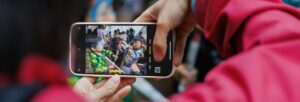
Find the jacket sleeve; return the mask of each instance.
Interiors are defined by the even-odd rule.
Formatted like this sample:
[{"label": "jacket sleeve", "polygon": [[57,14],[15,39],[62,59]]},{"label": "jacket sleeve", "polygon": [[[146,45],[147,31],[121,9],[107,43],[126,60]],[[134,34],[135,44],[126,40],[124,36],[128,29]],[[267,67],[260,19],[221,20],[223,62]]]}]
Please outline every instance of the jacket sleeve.
[{"label": "jacket sleeve", "polygon": [[226,60],[222,63],[210,71],[206,77],[204,83],[200,83],[189,88],[187,91],[177,95],[172,96],[170,100],[173,102],[194,102],[198,101],[209,102],[290,102],[300,102],[300,91],[296,91],[300,88],[300,79],[299,75],[300,71],[300,12],[295,8],[284,5],[281,1],[275,0],[198,0],[195,4],[195,12],[197,16],[198,22],[205,30],[205,37],[209,40],[216,46],[218,51]]}]

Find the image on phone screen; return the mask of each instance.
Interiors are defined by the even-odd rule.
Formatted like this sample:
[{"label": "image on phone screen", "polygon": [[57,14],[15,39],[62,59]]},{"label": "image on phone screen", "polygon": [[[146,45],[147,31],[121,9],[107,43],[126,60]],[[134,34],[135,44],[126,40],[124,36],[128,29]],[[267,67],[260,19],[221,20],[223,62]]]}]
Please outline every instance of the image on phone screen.
[{"label": "image on phone screen", "polygon": [[[164,60],[160,62],[154,61],[152,50],[152,46],[156,25],[134,24],[79,24],[74,26],[71,32],[71,45],[75,46],[76,49],[75,54],[72,59],[74,59],[73,64],[74,64],[73,71],[78,74],[105,75],[111,75],[118,74],[123,75],[146,76],[166,76],[172,73],[172,46],[168,45],[169,48],[166,55]],[[171,37],[167,38],[171,41]]]},{"label": "image on phone screen", "polygon": [[145,71],[147,64],[146,65],[144,54],[147,48],[146,45],[147,38],[146,36],[147,30],[146,26],[102,26],[90,25],[86,27],[86,46],[87,44],[86,53],[86,73],[91,73],[114,74],[146,74],[147,72]]}]

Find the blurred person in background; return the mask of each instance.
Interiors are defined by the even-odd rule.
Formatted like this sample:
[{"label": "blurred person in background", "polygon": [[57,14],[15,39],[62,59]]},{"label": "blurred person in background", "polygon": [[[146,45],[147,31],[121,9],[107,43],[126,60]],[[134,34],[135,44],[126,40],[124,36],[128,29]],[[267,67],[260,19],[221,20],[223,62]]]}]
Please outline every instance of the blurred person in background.
[{"label": "blurred person in background", "polygon": [[300,25],[300,11],[294,7],[285,5],[282,0],[254,0],[250,1],[240,0],[160,0],[147,9],[143,14],[138,17],[135,21],[140,22],[157,22],[157,28],[153,45],[154,57],[156,61],[162,61],[166,52],[166,40],[168,32],[172,29],[176,29],[176,38],[174,58],[174,64],[179,66],[183,55],[185,44],[188,34],[193,31],[196,25],[199,25],[204,32],[204,37],[208,39],[216,48],[221,57],[225,59],[222,63],[213,68],[206,76],[203,83],[199,83],[189,87],[185,92],[175,95],[169,101],[176,102],[196,102],[200,101],[219,102],[230,102],[234,101],[243,102],[296,102],[300,101],[300,92],[298,92],[300,80],[298,76],[300,72],[300,47],[300,31],[298,28]]},{"label": "blurred person in background", "polygon": [[134,33],[135,33],[134,29],[130,28],[129,31],[128,38],[128,42],[126,43],[129,43],[133,41],[134,39]]},{"label": "blurred person in background", "polygon": [[127,35],[124,30],[123,32],[122,30],[121,35],[122,42],[123,41],[127,41]]},{"label": "blurred person in background", "polygon": [[300,0],[283,0],[286,4],[294,6],[300,8]]},{"label": "blurred person in background", "polygon": [[108,22],[112,22],[116,21],[116,15],[114,10],[113,7],[114,0],[91,0],[91,8],[90,8],[88,16],[86,16],[86,20],[84,21],[97,22],[104,21]]},{"label": "blurred person in background", "polygon": [[114,30],[114,37],[112,39],[112,47],[111,47],[113,52],[115,53],[113,54],[116,54],[118,49],[119,42],[121,41],[120,35],[118,31],[119,30]]},{"label": "blurred person in background", "polygon": [[137,36],[136,35],[136,39],[140,39],[143,44],[146,44],[146,39],[142,36],[143,34],[143,32],[139,32]]},{"label": "blurred person in background", "polygon": [[0,0],[0,50],[0,102],[22,102],[26,101],[47,102],[62,102],[105,101],[119,101],[128,94],[131,88],[129,85],[135,80],[133,79],[120,79],[120,77],[116,75],[99,83],[96,83],[96,78],[90,77],[83,77],[71,88],[67,83],[65,70],[59,62],[65,58],[67,54],[69,31],[70,25],[75,22],[84,20],[87,10],[89,6],[89,2],[85,0],[4,0]]}]

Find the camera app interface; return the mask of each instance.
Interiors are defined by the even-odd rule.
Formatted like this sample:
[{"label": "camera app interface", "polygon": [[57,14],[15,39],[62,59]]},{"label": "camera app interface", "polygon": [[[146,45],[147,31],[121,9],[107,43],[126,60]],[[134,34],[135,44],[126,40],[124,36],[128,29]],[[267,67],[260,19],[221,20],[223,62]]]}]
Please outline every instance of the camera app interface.
[{"label": "camera app interface", "polygon": [[104,74],[112,74],[135,75],[147,75],[147,53],[146,55],[147,49],[147,26],[143,26],[137,25],[132,26],[104,25],[86,25],[85,28],[86,39],[85,41],[86,45],[85,52],[85,73]]}]

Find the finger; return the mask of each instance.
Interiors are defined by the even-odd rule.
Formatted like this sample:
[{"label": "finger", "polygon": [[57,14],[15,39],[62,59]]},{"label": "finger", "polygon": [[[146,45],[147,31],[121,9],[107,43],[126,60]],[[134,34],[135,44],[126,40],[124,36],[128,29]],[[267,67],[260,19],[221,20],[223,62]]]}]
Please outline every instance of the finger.
[{"label": "finger", "polygon": [[105,77],[107,78],[105,78],[99,82],[94,85],[96,89],[101,87],[106,83],[109,78]]},{"label": "finger", "polygon": [[[158,16],[157,22],[157,26],[153,44],[153,49],[154,57],[155,61],[161,61],[165,56],[166,51],[167,47],[167,38],[170,31],[180,25],[183,19],[184,19],[185,11],[174,5],[177,5],[177,3],[174,4],[174,2],[167,2],[165,1],[167,0],[161,0],[166,2],[165,5],[164,6],[161,10]],[[178,6],[180,6],[179,4]]]},{"label": "finger", "polygon": [[82,77],[81,79],[77,81],[75,85],[73,87],[74,91],[80,93],[78,94],[83,95],[88,94],[88,91],[86,90],[92,90],[94,89],[93,84],[94,82],[95,84],[96,78],[94,77]]},{"label": "finger", "polygon": [[191,72],[192,74],[190,75],[194,76],[197,76],[198,72],[199,71],[195,68],[193,68]]},{"label": "finger", "polygon": [[163,80],[160,78],[152,78],[152,80],[157,81]]},{"label": "finger", "polygon": [[157,22],[157,26],[156,31],[153,42],[153,49],[154,57],[155,61],[161,61],[165,56],[167,45],[167,38],[168,34],[173,27],[175,25],[172,25],[170,19],[168,15],[164,13],[163,13],[159,15]]},{"label": "finger", "polygon": [[95,83],[96,81],[96,77],[83,77],[78,81],[83,80],[87,81],[91,83]]},{"label": "finger", "polygon": [[193,70],[191,72],[192,79],[195,80],[197,79],[198,71],[196,68],[193,68]]},{"label": "finger", "polygon": [[119,89],[121,89],[126,86],[131,85],[135,82],[136,79],[134,78],[123,78],[122,77],[121,82],[118,88]]},{"label": "finger", "polygon": [[[159,13],[161,8],[162,8],[161,5],[162,1],[158,1],[150,7],[139,16],[135,21],[136,22],[152,22],[157,20],[158,16]],[[154,54],[163,54],[165,53],[164,48],[165,50],[166,45],[163,44],[163,42],[156,42],[161,40],[155,40],[156,38],[154,40],[154,45],[153,43],[154,49],[153,47]],[[157,61],[159,61],[163,58],[157,58],[158,55],[154,55],[154,59]],[[162,31],[157,29],[156,32],[155,37],[160,37],[156,34],[158,34],[157,32],[158,30],[160,34],[161,32]],[[158,22],[157,27],[157,28],[161,28],[159,27],[164,25]]]},{"label": "finger", "polygon": [[125,98],[129,93],[131,89],[131,86],[127,85],[129,86],[127,86],[123,88],[119,91],[113,96],[108,100],[106,101],[111,102],[121,102],[121,100]]},{"label": "finger", "polygon": [[181,64],[181,66],[180,64],[177,68],[176,66],[176,69],[180,74],[183,78],[189,78],[190,74],[190,73],[187,69],[186,65]]},{"label": "finger", "polygon": [[[118,87],[117,90],[124,88],[125,86],[132,85],[135,81],[137,79],[133,78],[121,78],[121,82]],[[107,82],[108,78],[106,78],[100,82],[95,84],[95,87],[96,89],[101,87]]]},{"label": "finger", "polygon": [[115,75],[113,76],[109,79],[104,84],[103,86],[95,90],[95,94],[94,94],[97,100],[98,99],[104,99],[111,96],[113,94],[114,94],[118,87],[120,83],[120,79],[121,80],[119,75]]},{"label": "finger", "polygon": [[[181,64],[183,57],[186,43],[187,37],[188,36],[180,36],[183,34],[177,34],[176,36],[175,49],[173,63],[176,67],[177,66]],[[182,32],[181,32],[177,30],[178,33],[184,33]]]},{"label": "finger", "polygon": [[196,29],[201,31],[204,32],[204,30],[198,23],[195,27]]},{"label": "finger", "polygon": [[159,9],[161,8],[160,5],[161,5],[160,1],[158,1],[155,3],[142,13],[139,17],[134,20],[134,22],[153,22],[157,20],[158,12],[159,14]]},{"label": "finger", "polygon": [[176,30],[177,35],[176,33],[175,51],[173,63],[176,65],[174,66],[178,66],[181,62],[184,54],[184,50],[186,43],[187,38],[194,29],[196,24],[195,18],[193,17],[191,13],[193,12],[190,12],[186,15],[188,15],[187,18],[182,21],[182,25],[181,23],[177,29]]}]

